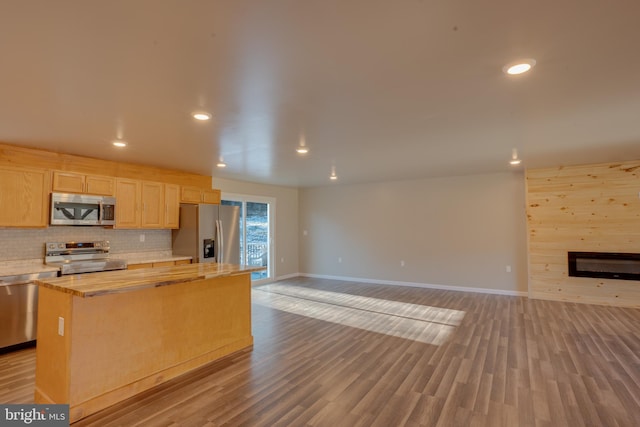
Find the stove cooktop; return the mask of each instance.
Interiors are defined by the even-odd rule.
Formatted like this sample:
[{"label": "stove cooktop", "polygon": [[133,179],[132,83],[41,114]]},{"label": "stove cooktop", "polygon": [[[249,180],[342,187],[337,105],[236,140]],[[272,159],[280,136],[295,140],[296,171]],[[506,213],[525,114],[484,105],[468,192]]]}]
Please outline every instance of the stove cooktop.
[{"label": "stove cooktop", "polygon": [[110,248],[109,241],[95,241],[93,242],[49,242],[45,243],[45,264],[56,267],[60,269],[60,275],[76,274],[94,272],[127,269],[127,260],[109,258],[109,252]]}]

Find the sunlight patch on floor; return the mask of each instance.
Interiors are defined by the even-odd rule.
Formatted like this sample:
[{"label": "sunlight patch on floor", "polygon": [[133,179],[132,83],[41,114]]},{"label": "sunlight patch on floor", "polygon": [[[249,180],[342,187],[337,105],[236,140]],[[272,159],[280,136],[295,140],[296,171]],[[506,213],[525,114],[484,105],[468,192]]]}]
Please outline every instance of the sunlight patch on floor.
[{"label": "sunlight patch on floor", "polygon": [[254,303],[270,308],[347,326],[435,345],[443,344],[465,316],[463,311],[400,302],[348,294],[280,284],[271,284],[252,289],[252,299]]}]

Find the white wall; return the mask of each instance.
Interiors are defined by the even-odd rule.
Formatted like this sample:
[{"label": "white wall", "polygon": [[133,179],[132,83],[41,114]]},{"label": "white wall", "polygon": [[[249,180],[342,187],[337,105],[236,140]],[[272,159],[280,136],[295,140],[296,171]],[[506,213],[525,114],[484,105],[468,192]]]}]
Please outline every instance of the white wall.
[{"label": "white wall", "polygon": [[[527,271],[525,201],[524,178],[520,172],[482,175],[314,188],[300,190],[300,272],[312,275],[367,279],[443,286],[474,288],[509,293],[523,293],[527,291]],[[506,272],[506,265],[511,265],[512,272]]]},{"label": "white wall", "polygon": [[298,238],[298,189],[293,188],[223,179],[213,177],[213,187],[221,189],[222,193],[231,193],[235,194],[268,197],[274,198],[276,202],[275,247],[275,261],[274,266],[276,278],[297,274],[299,261]]}]

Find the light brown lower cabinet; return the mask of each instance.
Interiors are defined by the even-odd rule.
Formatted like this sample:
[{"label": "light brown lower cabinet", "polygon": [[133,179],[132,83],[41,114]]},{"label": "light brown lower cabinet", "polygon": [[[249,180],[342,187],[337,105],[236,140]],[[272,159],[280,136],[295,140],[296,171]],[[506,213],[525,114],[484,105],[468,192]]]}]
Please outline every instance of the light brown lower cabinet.
[{"label": "light brown lower cabinet", "polygon": [[186,264],[190,264],[192,260],[185,259],[187,260],[168,261],[154,262],[143,263],[129,264],[127,269],[131,270],[138,269],[158,267],[178,265]]}]

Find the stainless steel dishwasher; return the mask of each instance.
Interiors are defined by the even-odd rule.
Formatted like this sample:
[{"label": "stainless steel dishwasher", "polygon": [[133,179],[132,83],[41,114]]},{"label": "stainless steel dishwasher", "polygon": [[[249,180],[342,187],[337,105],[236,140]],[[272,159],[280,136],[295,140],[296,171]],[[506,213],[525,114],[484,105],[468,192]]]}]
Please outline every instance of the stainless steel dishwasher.
[{"label": "stainless steel dishwasher", "polygon": [[36,340],[37,326],[37,314],[38,286],[34,283],[35,279],[58,276],[56,271],[0,277],[0,349]]}]

